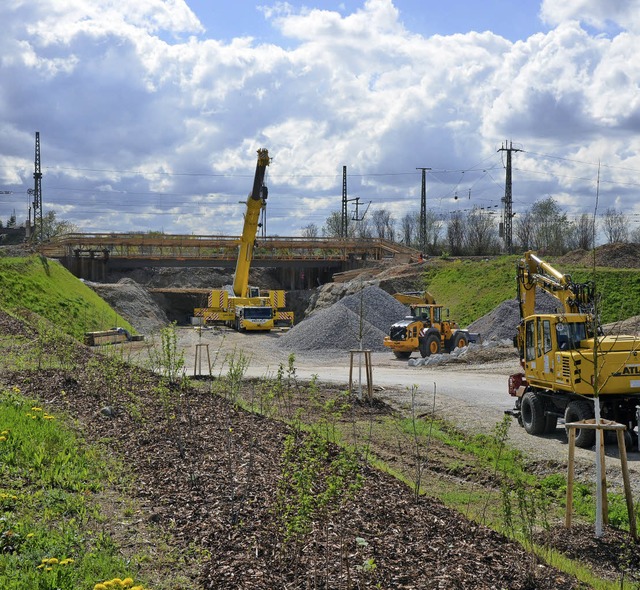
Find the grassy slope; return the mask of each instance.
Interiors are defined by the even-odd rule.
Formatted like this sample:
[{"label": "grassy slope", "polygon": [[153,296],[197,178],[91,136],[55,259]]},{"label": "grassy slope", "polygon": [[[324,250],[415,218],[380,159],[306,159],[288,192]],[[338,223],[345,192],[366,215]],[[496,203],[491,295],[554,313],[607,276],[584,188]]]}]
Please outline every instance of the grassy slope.
[{"label": "grassy slope", "polygon": [[[433,294],[437,301],[450,309],[451,316],[464,326],[487,313],[501,302],[516,297],[515,267],[518,256],[507,256],[484,261],[472,260],[434,260],[425,274],[425,286]],[[640,270],[624,269],[597,268],[595,273],[596,289],[603,296],[601,317],[603,324],[640,314]],[[571,274],[575,281],[582,282],[593,278],[593,271],[587,268],[569,267],[548,260],[560,272]]]},{"label": "grassy slope", "polygon": [[102,299],[92,290],[76,278],[58,263],[37,255],[21,258],[0,258],[0,308],[15,313],[25,308],[47,319],[64,332],[81,340],[84,332],[106,329],[118,325],[134,331],[130,324],[120,316]]}]

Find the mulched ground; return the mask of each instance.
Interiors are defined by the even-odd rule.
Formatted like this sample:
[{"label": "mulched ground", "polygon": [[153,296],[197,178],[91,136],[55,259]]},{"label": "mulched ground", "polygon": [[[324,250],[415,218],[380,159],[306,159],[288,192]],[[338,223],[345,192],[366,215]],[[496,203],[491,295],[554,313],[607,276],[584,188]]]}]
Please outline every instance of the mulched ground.
[{"label": "mulched ground", "polygon": [[[542,563],[518,545],[487,528],[477,525],[428,497],[415,502],[410,489],[393,478],[364,464],[359,465],[363,486],[337,510],[315,515],[311,531],[294,543],[284,543],[280,483],[283,473],[282,457],[285,439],[291,430],[279,423],[238,409],[222,396],[193,389],[164,398],[159,394],[157,377],[149,372],[125,366],[79,346],[75,360],[81,367],[73,370],[45,369],[38,372],[13,372],[0,375],[0,386],[18,386],[25,394],[42,400],[48,412],[65,412],[75,418],[88,440],[105,442],[129,466],[134,482],[128,493],[140,507],[140,518],[165,530],[176,548],[185,555],[184,573],[193,579],[195,587],[207,589],[323,588],[466,589],[567,589],[580,587],[576,580]],[[589,530],[576,534],[549,534],[549,543],[583,560],[594,547]],[[597,560],[600,570],[619,580],[620,539],[616,536],[611,543],[605,540],[598,544]],[[31,333],[0,312],[0,335],[21,329]],[[195,547],[200,558],[188,564],[187,555],[193,555]],[[118,519],[111,519],[115,537],[117,533]],[[338,452],[331,448],[327,462]]]}]

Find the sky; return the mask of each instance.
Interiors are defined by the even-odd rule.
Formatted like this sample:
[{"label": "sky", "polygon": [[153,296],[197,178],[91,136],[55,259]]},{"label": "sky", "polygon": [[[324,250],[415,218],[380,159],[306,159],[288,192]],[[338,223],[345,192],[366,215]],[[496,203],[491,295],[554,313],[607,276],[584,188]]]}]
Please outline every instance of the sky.
[{"label": "sky", "polygon": [[239,235],[259,149],[267,148],[272,159],[265,181],[269,187],[266,234],[295,237],[311,224],[321,228],[330,214],[341,210],[343,166],[347,166],[347,189],[351,214],[358,198],[359,213],[387,209],[396,220],[420,210],[421,167],[431,168],[427,174],[427,207],[445,221],[453,212],[481,208],[499,220],[503,208],[506,142],[521,151],[513,152],[513,210],[517,219],[538,200],[552,197],[572,219],[613,208],[627,215],[631,230],[640,224],[640,59],[640,0],[485,0],[424,0],[296,1],[138,0],[134,3],[111,0],[20,0],[0,4],[0,218],[4,223],[14,211],[19,222],[26,220],[33,183],[35,132],[40,132],[43,208],[89,232],[161,231],[180,234]]}]

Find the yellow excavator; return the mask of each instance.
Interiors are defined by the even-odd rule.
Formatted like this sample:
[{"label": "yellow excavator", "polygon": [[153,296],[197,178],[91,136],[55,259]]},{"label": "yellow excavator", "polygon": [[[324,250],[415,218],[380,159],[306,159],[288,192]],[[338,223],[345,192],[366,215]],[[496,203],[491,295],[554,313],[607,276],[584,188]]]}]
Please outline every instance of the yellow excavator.
[{"label": "yellow excavator", "polygon": [[223,324],[240,331],[267,331],[277,327],[291,327],[293,323],[293,312],[284,310],[286,303],[284,290],[274,290],[262,291],[257,287],[249,286],[249,275],[261,212],[265,209],[268,191],[264,181],[266,169],[270,162],[268,149],[259,149],[252,191],[247,198],[243,229],[239,244],[239,248],[234,277],[233,285],[222,289],[214,289],[209,293],[207,308],[197,308],[194,312],[195,317],[201,317],[204,324]]},{"label": "yellow excavator", "polygon": [[[627,425],[627,442],[631,444],[631,436],[638,437],[634,430],[638,424],[638,411],[640,403],[640,338],[626,335],[603,335],[596,320],[596,294],[593,282],[581,283],[574,282],[569,275],[561,273],[531,251],[527,251],[517,264],[517,293],[521,318],[514,344],[518,349],[523,372],[509,376],[509,394],[515,397],[515,409],[506,412],[516,417],[528,434],[538,435],[553,432],[556,428],[558,419],[563,417],[566,423],[594,419],[594,398],[598,395],[601,418]],[[558,313],[536,313],[536,291],[539,289],[553,295],[559,302]],[[576,429],[576,445],[585,448],[591,448],[595,441],[595,430]]]},{"label": "yellow excavator", "polygon": [[467,346],[470,341],[475,342],[478,338],[478,334],[471,334],[466,330],[461,329],[455,321],[443,318],[443,306],[436,304],[435,298],[427,291],[405,292],[396,293],[392,296],[410,308],[410,315],[393,324],[383,342],[384,346],[392,350],[395,356],[400,359],[408,359],[413,352],[419,352],[423,358],[442,352],[450,352],[454,349]]}]

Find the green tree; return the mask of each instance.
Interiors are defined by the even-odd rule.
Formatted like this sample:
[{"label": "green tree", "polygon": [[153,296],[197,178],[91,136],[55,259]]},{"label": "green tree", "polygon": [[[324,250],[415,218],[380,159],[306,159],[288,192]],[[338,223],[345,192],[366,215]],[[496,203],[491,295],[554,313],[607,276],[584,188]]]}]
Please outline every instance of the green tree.
[{"label": "green tree", "polygon": [[449,250],[451,255],[459,255],[463,253],[466,229],[466,220],[461,212],[454,212],[451,215],[447,228],[447,239]]},{"label": "green tree", "polygon": [[531,213],[533,228],[533,241],[532,246],[535,250],[549,254],[564,254],[567,250],[568,238],[570,234],[570,224],[567,218],[567,214],[563,211],[553,197],[548,198],[537,201],[533,204],[530,211]]},{"label": "green tree", "polygon": [[[333,211],[326,220],[322,230],[323,237],[333,237],[335,238],[342,237],[342,219],[341,212],[337,211]],[[355,224],[347,215],[347,237],[354,237],[355,233]]]},{"label": "green tree", "polygon": [[603,230],[607,239],[608,243],[619,243],[628,241],[628,221],[623,213],[610,206],[605,212],[603,219]]},{"label": "green tree", "polygon": [[499,248],[497,231],[494,216],[481,209],[474,207],[472,211],[468,214],[466,222],[466,228],[465,241],[469,252],[474,255],[486,255],[496,252]]},{"label": "green tree", "polygon": [[317,225],[313,223],[309,223],[309,224],[302,228],[302,237],[307,238],[315,238],[319,236],[319,229]]},{"label": "green tree", "polygon": [[[55,237],[68,233],[72,233],[77,231],[77,226],[69,221],[56,219],[57,214],[54,210],[50,210],[42,217],[42,240],[45,241],[50,240]],[[40,236],[40,227],[36,226],[36,235]]]}]

